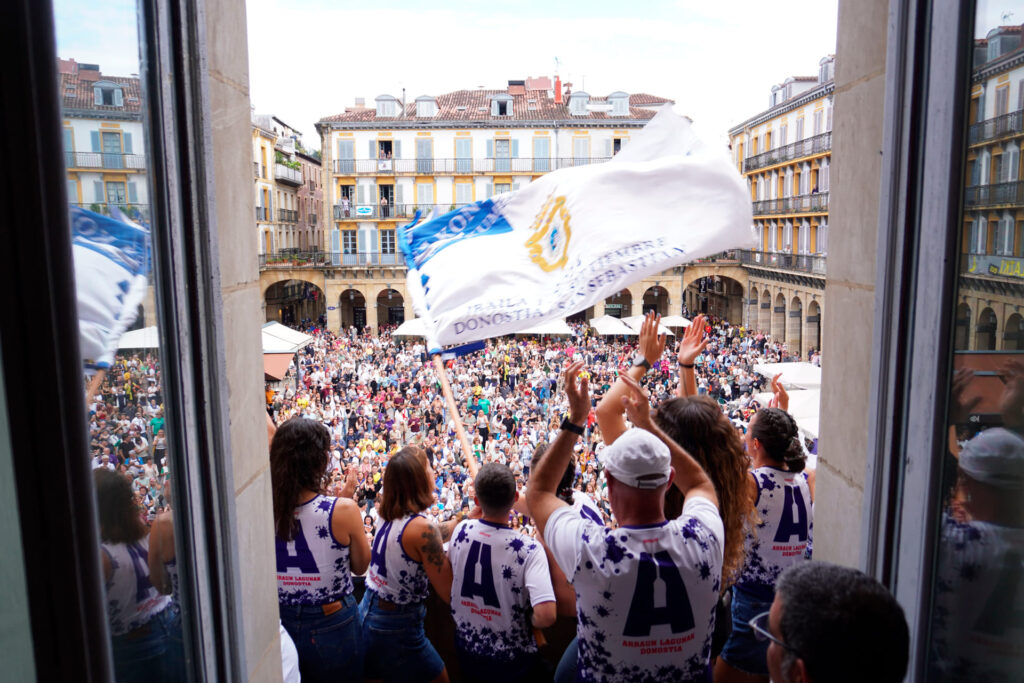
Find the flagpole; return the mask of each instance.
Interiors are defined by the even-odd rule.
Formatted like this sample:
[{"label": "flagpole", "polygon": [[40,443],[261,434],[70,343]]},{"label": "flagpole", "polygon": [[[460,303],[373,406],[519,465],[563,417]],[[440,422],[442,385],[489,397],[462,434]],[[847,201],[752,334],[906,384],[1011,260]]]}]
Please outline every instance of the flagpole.
[{"label": "flagpole", "polygon": [[456,433],[463,450],[464,455],[471,477],[475,479],[479,467],[463,425],[460,412],[456,403],[440,354],[435,352],[431,357],[440,382],[447,406],[453,417]]}]

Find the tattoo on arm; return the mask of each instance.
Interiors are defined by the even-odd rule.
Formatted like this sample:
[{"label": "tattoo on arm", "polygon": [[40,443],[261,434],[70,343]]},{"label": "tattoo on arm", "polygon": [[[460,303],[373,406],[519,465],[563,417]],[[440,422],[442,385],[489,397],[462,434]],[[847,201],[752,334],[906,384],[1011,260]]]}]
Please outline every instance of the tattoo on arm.
[{"label": "tattoo on arm", "polygon": [[449,541],[458,522],[455,519],[442,523],[438,526],[440,533],[442,543]]},{"label": "tattoo on arm", "polygon": [[436,527],[433,526],[422,534],[423,543],[420,548],[424,565],[430,563],[434,565],[439,572],[442,568],[444,563],[445,557],[441,535]]}]

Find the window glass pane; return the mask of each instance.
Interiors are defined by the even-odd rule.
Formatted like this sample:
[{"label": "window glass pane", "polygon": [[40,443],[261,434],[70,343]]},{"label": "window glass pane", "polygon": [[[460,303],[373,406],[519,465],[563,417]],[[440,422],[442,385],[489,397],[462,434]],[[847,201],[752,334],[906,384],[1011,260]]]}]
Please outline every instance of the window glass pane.
[{"label": "window glass pane", "polygon": [[178,577],[180,570],[170,492],[172,426],[165,422],[160,342],[155,325],[156,283],[152,274],[153,233],[163,227],[151,221],[149,209],[150,183],[146,160],[146,106],[143,78],[147,66],[139,61],[137,4],[129,0],[87,4],[58,0],[55,4],[58,62],[54,76],[59,85],[65,130],[63,159],[67,169],[81,348],[91,448],[83,457],[91,458],[99,514],[100,560],[106,584],[95,589],[103,592],[107,610],[116,680],[187,680]]},{"label": "window glass pane", "polygon": [[931,604],[929,680],[1015,680],[1024,672],[1024,478],[1024,297],[1024,260],[1017,255],[1017,226],[1024,217],[1024,196],[1017,180],[1020,142],[1024,136],[1020,108],[1008,113],[1012,86],[1024,79],[1024,67],[1018,63],[1024,3],[980,0],[977,7],[969,90],[971,119],[965,168],[964,214],[962,223],[960,270],[953,306],[954,379],[951,388],[938,527],[938,563]]}]

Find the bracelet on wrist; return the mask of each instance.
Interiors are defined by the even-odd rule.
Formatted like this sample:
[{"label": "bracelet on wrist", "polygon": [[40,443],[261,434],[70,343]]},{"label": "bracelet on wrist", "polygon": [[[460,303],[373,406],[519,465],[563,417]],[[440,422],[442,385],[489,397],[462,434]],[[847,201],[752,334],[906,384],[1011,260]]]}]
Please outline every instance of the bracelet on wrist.
[{"label": "bracelet on wrist", "polygon": [[689,369],[693,369],[694,368],[694,364],[690,363],[692,364],[679,363],[679,365],[683,368]]},{"label": "bracelet on wrist", "polygon": [[564,418],[560,426],[560,429],[569,431],[581,436],[584,434],[584,428],[573,423],[568,418]]}]

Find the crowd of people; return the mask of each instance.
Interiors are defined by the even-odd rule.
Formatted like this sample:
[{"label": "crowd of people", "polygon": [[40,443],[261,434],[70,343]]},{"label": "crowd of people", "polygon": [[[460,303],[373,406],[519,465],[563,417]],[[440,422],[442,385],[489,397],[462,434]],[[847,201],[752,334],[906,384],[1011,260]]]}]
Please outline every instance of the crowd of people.
[{"label": "crowd of people", "polygon": [[[809,559],[812,549],[814,478],[781,381],[756,374],[754,364],[790,360],[784,345],[736,326],[698,316],[670,348],[651,314],[636,337],[609,340],[579,326],[569,338],[505,338],[489,340],[483,350],[445,362],[455,410],[445,401],[441,375],[419,339],[309,327],[313,341],[300,352],[288,378],[266,391],[283,651],[295,680],[487,681],[763,680],[814,664],[813,681],[835,666],[787,647],[778,637],[787,624],[771,622],[783,607],[775,585]],[[120,357],[94,393],[90,414],[97,484],[118,492],[120,516],[138,510],[132,524],[103,533],[109,596],[126,591],[145,572],[146,598],[126,613],[127,598],[110,605],[126,661],[180,657],[180,621],[164,456],[159,363],[149,355]],[[442,658],[424,621],[432,594],[450,606],[456,658]],[[556,665],[540,656],[547,630],[560,618],[574,621],[576,638],[559,649]],[[898,649],[902,614],[883,590],[876,598]],[[871,581],[843,574],[863,600]],[[877,680],[899,680],[899,656],[889,671],[874,674]],[[762,405],[754,395],[768,386],[773,399]],[[117,680],[132,680],[133,669],[122,668]]]}]

